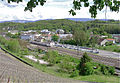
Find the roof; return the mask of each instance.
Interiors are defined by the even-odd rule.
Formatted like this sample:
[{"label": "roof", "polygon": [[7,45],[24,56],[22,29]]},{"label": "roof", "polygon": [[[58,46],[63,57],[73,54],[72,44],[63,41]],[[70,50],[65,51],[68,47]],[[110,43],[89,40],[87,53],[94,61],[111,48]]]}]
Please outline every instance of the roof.
[{"label": "roof", "polygon": [[105,39],[109,41],[114,41],[116,39]]},{"label": "roof", "polygon": [[102,38],[98,39],[98,42],[99,44],[105,39]]}]

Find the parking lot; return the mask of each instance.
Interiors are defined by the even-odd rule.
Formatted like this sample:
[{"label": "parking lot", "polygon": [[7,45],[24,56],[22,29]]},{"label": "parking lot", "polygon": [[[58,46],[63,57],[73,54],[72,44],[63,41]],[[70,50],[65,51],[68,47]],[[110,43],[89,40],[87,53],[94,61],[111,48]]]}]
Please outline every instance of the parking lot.
[{"label": "parking lot", "polygon": [[87,47],[78,46],[65,44],[55,44],[56,47],[60,47],[69,49],[81,51],[86,52],[93,53],[101,56],[113,58],[118,59],[120,59],[120,53],[113,52],[102,50],[89,48]]},{"label": "parking lot", "polygon": [[93,53],[97,53],[95,54],[99,53],[99,50],[98,49],[94,49],[86,47],[78,46],[66,44],[55,44],[56,47],[59,47],[71,49],[81,51]]}]

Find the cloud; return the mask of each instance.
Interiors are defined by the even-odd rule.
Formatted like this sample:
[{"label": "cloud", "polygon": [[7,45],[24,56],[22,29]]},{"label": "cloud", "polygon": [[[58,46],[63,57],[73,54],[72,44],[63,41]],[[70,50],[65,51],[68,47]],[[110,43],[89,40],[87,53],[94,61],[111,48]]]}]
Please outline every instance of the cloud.
[{"label": "cloud", "polygon": [[[35,21],[33,20],[49,19],[54,19],[69,18],[91,18],[91,16],[89,12],[89,8],[84,8],[84,7],[80,10],[75,12],[77,12],[77,15],[73,17],[71,14],[70,16],[68,11],[72,8],[72,0],[47,0],[47,1],[44,6],[38,6],[32,10],[34,11],[32,12],[28,12],[30,11],[24,12],[24,8],[26,5],[28,0],[25,0],[24,2],[17,4],[18,3],[13,3],[9,4],[6,2],[1,2],[0,0],[0,10],[3,12],[0,12],[0,21],[16,20],[31,20]],[[117,20],[119,19],[120,21],[120,13],[110,12],[108,9],[107,18],[110,19],[117,19]],[[104,10],[100,12],[98,12],[97,18],[100,19],[104,19],[105,17]]]}]

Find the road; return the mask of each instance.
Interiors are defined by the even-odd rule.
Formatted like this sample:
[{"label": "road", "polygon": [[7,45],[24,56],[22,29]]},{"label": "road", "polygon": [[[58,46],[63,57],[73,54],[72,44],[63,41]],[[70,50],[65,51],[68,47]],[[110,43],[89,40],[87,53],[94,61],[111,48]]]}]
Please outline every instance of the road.
[{"label": "road", "polygon": [[23,63],[9,55],[0,50],[0,83],[42,83],[40,82],[44,83],[48,83],[46,82],[53,83],[90,83],[88,82],[82,82],[78,80],[68,79],[58,77],[50,75],[41,71],[39,71],[36,69]]},{"label": "road", "polygon": [[120,59],[120,53],[108,51],[103,50],[99,50],[99,54],[97,54],[105,57],[108,57],[118,59]]}]

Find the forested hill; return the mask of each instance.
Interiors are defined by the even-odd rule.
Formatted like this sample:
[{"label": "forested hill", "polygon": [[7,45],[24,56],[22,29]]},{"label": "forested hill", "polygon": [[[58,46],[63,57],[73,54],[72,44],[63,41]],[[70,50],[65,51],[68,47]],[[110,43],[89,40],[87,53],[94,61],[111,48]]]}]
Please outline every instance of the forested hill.
[{"label": "forested hill", "polygon": [[107,32],[113,34],[120,34],[120,22],[118,21],[111,20],[107,21],[108,22],[98,20],[92,21],[82,22],[78,21],[76,22],[71,20],[65,19],[58,19],[56,20],[43,20],[34,22],[24,23],[20,23],[8,22],[0,23],[0,29],[2,30],[3,28],[6,29],[4,28],[9,29],[7,28],[14,30],[12,29],[23,30],[28,30],[32,29],[35,30],[48,29],[52,31],[56,30],[57,29],[64,29],[66,33],[73,31],[73,29],[78,28],[82,28],[80,29],[86,30],[94,28],[98,28],[101,29],[101,28]]}]

